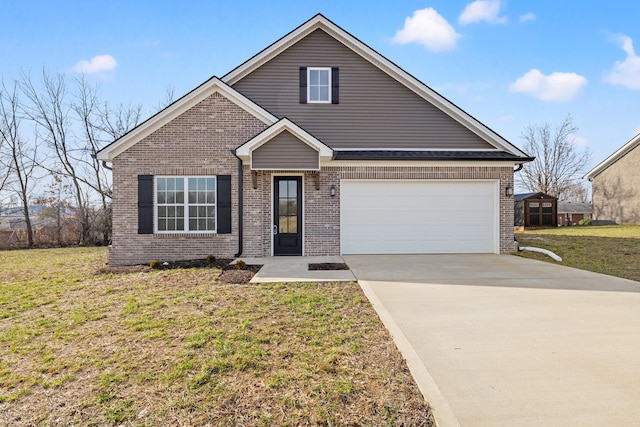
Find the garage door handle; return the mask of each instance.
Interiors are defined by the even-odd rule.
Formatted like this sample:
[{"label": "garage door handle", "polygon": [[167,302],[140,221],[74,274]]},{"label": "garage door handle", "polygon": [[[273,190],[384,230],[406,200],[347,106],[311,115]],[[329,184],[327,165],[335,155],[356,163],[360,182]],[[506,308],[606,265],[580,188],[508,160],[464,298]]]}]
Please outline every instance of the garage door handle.
[{"label": "garage door handle", "polygon": [[273,225],[273,235],[277,235],[278,233],[278,227],[277,225]]}]

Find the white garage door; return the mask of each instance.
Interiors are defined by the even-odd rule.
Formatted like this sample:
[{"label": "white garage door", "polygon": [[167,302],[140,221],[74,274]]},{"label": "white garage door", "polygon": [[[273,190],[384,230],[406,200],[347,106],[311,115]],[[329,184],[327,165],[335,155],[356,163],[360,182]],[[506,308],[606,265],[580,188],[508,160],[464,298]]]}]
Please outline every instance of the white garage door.
[{"label": "white garage door", "polygon": [[432,181],[342,180],[341,185],[341,249],[343,254],[400,254],[423,253],[499,253],[497,181]]}]

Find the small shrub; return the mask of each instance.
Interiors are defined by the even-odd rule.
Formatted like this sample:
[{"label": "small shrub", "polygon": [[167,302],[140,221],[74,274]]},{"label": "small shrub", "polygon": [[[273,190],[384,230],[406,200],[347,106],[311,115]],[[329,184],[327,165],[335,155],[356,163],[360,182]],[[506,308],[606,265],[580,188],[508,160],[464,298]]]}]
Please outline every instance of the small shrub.
[{"label": "small shrub", "polygon": [[206,260],[207,264],[214,264],[216,260],[216,257],[213,255],[209,254],[208,256],[207,254]]},{"label": "small shrub", "polygon": [[152,260],[149,265],[153,269],[160,269],[162,266],[162,262],[158,260]]},{"label": "small shrub", "polygon": [[582,226],[586,226],[591,225],[592,221],[592,219],[583,219],[579,221],[578,224]]},{"label": "small shrub", "polygon": [[235,265],[235,269],[240,270],[245,270],[247,265],[246,262],[242,261],[243,260],[238,260]]}]

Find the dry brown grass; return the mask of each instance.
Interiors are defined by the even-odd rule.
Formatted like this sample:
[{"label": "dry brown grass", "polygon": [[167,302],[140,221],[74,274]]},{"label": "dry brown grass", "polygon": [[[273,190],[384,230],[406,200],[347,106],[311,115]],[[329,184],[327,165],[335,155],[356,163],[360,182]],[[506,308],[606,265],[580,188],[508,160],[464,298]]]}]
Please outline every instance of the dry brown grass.
[{"label": "dry brown grass", "polygon": [[[515,234],[520,246],[531,246],[544,248],[552,251],[560,256],[563,260],[561,264],[585,270],[626,278],[631,280],[640,281],[640,225],[626,225],[624,226],[589,226],[561,227],[552,229],[530,230]],[[556,263],[544,254],[524,251],[519,253],[520,256]]]},{"label": "dry brown grass", "polygon": [[0,252],[0,405],[0,425],[10,425],[433,425],[430,412],[390,337],[356,283],[237,285],[219,283],[220,270],[207,268],[153,271],[143,268],[97,274],[106,257],[104,249],[88,248]]}]

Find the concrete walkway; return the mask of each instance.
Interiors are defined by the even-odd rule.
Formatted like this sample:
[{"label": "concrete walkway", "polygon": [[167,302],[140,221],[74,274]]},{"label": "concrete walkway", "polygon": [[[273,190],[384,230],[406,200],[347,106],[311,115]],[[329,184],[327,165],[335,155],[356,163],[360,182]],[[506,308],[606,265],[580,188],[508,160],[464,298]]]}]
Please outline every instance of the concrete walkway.
[{"label": "concrete walkway", "polygon": [[316,282],[339,281],[352,281],[356,280],[354,274],[349,270],[319,270],[309,271],[309,264],[316,263],[344,263],[343,257],[338,256],[331,257],[275,257],[253,258],[240,258],[249,265],[263,265],[259,272],[252,278],[251,283],[257,283],[298,282]]},{"label": "concrete walkway", "polygon": [[640,283],[513,256],[487,255],[418,255],[414,256],[343,256],[404,354],[420,388],[432,405],[439,427],[456,426],[637,426],[640,419]]}]

